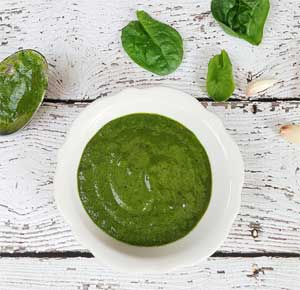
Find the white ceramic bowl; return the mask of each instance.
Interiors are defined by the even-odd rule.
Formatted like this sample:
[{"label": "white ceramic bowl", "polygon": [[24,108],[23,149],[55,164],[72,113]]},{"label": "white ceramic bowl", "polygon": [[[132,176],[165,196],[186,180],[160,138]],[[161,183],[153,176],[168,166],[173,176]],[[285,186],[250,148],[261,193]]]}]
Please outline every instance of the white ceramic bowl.
[{"label": "white ceramic bowl", "polygon": [[[80,242],[92,252],[95,257],[112,268],[127,272],[145,272],[149,273],[158,272],[165,272],[181,266],[194,264],[206,258],[215,252],[228,234],[231,226],[239,210],[241,190],[244,177],[244,171],[242,158],[237,146],[225,130],[221,122],[216,116],[205,109],[196,99],[189,95],[173,89],[162,87],[154,87],[147,89],[127,89],[113,96],[100,99],[94,102],[85,109],[74,122],[58,155],[58,163],[54,183],[56,202],[62,214],[71,226],[74,234]],[[82,153],[87,143],[100,128],[110,121],[121,116],[137,112],[156,113],[169,117],[181,123],[191,130],[199,139],[205,148],[210,160],[212,172],[213,186],[210,204],[205,214],[198,224],[186,237],[167,245],[156,247],[143,247],[133,246],[117,241],[105,233],[94,224],[85,211],[80,200],[77,187],[77,170]]]}]

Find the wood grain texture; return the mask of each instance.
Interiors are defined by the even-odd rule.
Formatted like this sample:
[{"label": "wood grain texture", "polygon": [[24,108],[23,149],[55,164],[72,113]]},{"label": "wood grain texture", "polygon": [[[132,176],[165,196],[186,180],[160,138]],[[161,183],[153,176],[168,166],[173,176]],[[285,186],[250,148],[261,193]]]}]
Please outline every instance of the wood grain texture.
[{"label": "wood grain texture", "polygon": [[[239,145],[245,162],[246,177],[242,195],[242,203],[240,212],[232,228],[229,236],[220,250],[226,253],[237,252],[251,253],[260,252],[267,252],[300,253],[300,153],[300,148],[286,143],[278,134],[279,126],[286,123],[295,122],[300,123],[300,102],[251,103],[247,102],[220,103],[203,103],[209,110],[217,114],[223,121],[228,131]],[[83,247],[76,242],[69,228],[64,221],[56,208],[52,192],[52,179],[55,171],[56,157],[57,151],[63,142],[67,130],[71,123],[86,105],[82,104],[75,104],[71,105],[45,103],[29,126],[18,134],[0,138],[0,252],[33,252],[74,250],[85,251]]]},{"label": "wood grain texture", "polygon": [[[267,91],[263,96],[281,99],[287,98],[300,99],[300,83],[299,79],[300,67],[300,0],[271,0],[271,11],[266,25],[263,43],[257,47],[252,46],[246,42],[225,34],[210,14],[210,0],[154,0],[150,1],[134,0],[112,0],[104,2],[100,0],[1,0],[0,11],[0,59],[22,48],[35,48],[46,56],[50,64],[50,81],[47,99],[94,99],[122,89],[128,86],[146,87],[158,84],[169,86],[183,90],[200,98],[205,96],[205,78],[209,59],[223,48],[227,50],[233,62],[237,88],[235,98],[246,100],[245,88],[248,79],[265,78],[276,78],[278,82],[275,87]],[[132,63],[123,50],[120,43],[120,30],[130,21],[135,19],[134,11],[143,8],[157,18],[174,26],[184,36],[185,56],[182,65],[175,73],[165,77],[155,76]]]},{"label": "wood grain texture", "polygon": [[211,258],[207,261],[196,266],[180,269],[176,271],[165,274],[155,275],[130,275],[111,271],[107,268],[102,266],[94,259],[79,258],[69,259],[32,259],[28,258],[18,259],[12,259],[4,258],[0,259],[0,289],[11,290],[21,290],[28,289],[35,290],[46,289],[57,290],[64,289],[93,290],[91,289],[104,290],[186,290],[203,290],[252,289],[293,290],[298,290],[300,286],[299,276],[300,272],[300,259],[292,258],[289,259],[260,257],[252,259],[246,258]]},{"label": "wood grain texture", "polygon": [[[49,61],[49,88],[46,99],[51,100],[92,100],[118,91],[129,86],[143,87],[162,85],[173,87],[187,92],[202,100],[206,100],[205,79],[209,58],[223,49],[227,49],[233,63],[236,83],[235,99],[242,101],[223,104],[202,103],[211,111],[217,114],[223,121],[226,128],[239,145],[245,161],[246,177],[242,195],[241,209],[228,237],[220,249],[219,256],[198,265],[162,275],[131,275],[114,272],[101,265],[93,258],[0,258],[0,289],[11,290],[25,289],[136,290],[269,289],[278,289],[300,290],[300,258],[295,258],[300,252],[300,148],[286,143],[278,134],[279,125],[293,122],[300,123],[300,0],[271,0],[271,11],[266,25],[263,43],[257,48],[243,41],[229,36],[223,32],[210,13],[210,0],[153,0],[149,1],[129,0],[0,0],[0,59],[22,48],[33,48],[43,53]],[[0,256],[6,253],[29,255],[28,252],[65,255],[64,251],[77,251],[86,253],[86,249],[76,241],[70,229],[56,208],[52,191],[57,151],[62,144],[69,126],[86,105],[45,103],[39,111],[30,125],[18,134],[0,138]],[[136,9],[144,9],[156,18],[170,24],[180,32],[184,39],[185,55],[182,65],[175,73],[165,77],[155,76],[134,64],[124,52],[120,44],[120,31],[135,15]],[[258,78],[279,80],[275,86],[258,96],[247,98],[245,92],[247,81]],[[269,253],[273,256],[286,254],[291,258],[251,257],[260,253]],[[260,103],[247,101],[262,99],[266,101],[278,99],[299,101]],[[222,253],[233,257],[221,257]]]}]

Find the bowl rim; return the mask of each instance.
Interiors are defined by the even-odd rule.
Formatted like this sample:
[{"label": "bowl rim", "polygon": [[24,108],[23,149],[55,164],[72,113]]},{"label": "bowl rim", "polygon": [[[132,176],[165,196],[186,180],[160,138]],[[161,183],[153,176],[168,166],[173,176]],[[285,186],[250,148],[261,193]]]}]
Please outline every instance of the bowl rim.
[{"label": "bowl rim", "polygon": [[[75,237],[97,258],[105,264],[115,269],[123,272],[148,273],[166,272],[182,266],[186,266],[194,264],[205,259],[214,253],[223,242],[229,233],[231,226],[239,211],[242,186],[244,179],[244,166],[241,154],[236,144],[228,134],[219,118],[207,110],[193,97],[178,90],[164,87],[152,87],[144,89],[128,88],[114,95],[96,100],[82,111],[73,123],[67,134],[65,142],[58,153],[58,159],[54,182],[54,196],[58,208],[70,226]],[[133,107],[143,99],[147,101],[155,101],[155,105],[164,107],[168,111],[168,102],[173,102],[185,111],[191,109],[197,118],[193,122],[204,120],[217,137],[221,140],[227,160],[231,160],[235,162],[227,162],[228,174],[228,180],[226,180],[228,187],[228,199],[226,203],[222,225],[219,229],[201,251],[182,259],[182,255],[173,254],[172,258],[167,254],[153,258],[146,254],[149,248],[128,245],[111,238],[94,224],[88,216],[79,200],[79,195],[77,189],[77,177],[76,181],[76,190],[74,177],[70,171],[70,162],[79,165],[75,161],[71,161],[74,145],[81,138],[85,146],[93,135],[78,138],[78,132],[92,126],[96,127],[91,131],[99,130],[105,123],[100,126],[92,120],[99,119],[99,114],[109,114],[119,104],[121,109],[114,116],[110,116],[111,120],[129,114],[122,111],[122,105]],[[175,242],[156,248],[158,253],[164,254],[164,248],[168,253],[167,246],[177,245],[179,252],[181,247],[180,242]],[[146,253],[142,258],[132,256],[132,252]],[[183,123],[176,118],[166,115],[177,121]],[[190,127],[184,124],[189,129],[196,133]],[[76,154],[82,153],[78,149]],[[140,109],[135,113],[141,113]],[[112,247],[112,243],[117,245]]]}]

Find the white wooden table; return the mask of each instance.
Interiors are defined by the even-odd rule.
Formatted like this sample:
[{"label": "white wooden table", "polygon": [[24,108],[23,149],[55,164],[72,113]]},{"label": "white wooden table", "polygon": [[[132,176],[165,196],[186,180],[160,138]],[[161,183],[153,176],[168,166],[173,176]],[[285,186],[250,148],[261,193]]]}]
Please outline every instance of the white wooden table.
[{"label": "white wooden table", "polygon": [[[266,25],[264,41],[259,47],[254,47],[245,42],[226,35],[214,21],[210,12],[210,0],[16,0],[0,0],[0,57],[3,58],[21,48],[33,48],[43,52],[50,64],[50,83],[45,102],[29,126],[18,134],[0,138],[0,289],[65,289],[138,290],[179,289],[300,289],[300,149],[283,141],[277,131],[282,124],[300,121],[300,0],[271,0],[272,9]],[[145,87],[154,85],[164,85],[180,89],[194,95],[210,110],[222,119],[228,131],[238,143],[245,161],[246,177],[242,195],[241,209],[228,237],[220,249],[206,262],[170,273],[158,275],[127,275],[115,272],[100,264],[73,236],[70,229],[57,210],[52,193],[52,183],[55,170],[57,152],[71,123],[89,102],[130,86]],[[172,75],[165,77],[154,76],[133,64],[124,53],[120,44],[120,29],[135,17],[134,12],[138,9],[144,9],[160,20],[170,23],[180,32],[185,40],[185,58],[180,68]],[[237,88],[234,97],[227,103],[214,103],[205,97],[205,77],[209,58],[218,52],[224,47],[231,56],[234,65]],[[265,94],[249,99],[244,94],[247,81],[258,78],[276,78],[279,82]]]}]

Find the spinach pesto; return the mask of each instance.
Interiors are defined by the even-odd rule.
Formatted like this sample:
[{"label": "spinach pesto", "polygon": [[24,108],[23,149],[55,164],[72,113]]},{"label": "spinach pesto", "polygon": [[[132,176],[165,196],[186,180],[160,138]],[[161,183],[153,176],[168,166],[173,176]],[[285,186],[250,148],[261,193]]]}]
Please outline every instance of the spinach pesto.
[{"label": "spinach pesto", "polygon": [[192,132],[179,123],[161,115],[140,113],[129,115],[113,120],[100,129],[88,143],[82,155],[78,170],[78,188],[81,201],[86,211],[95,224],[108,234],[116,239],[132,245],[145,246],[160,246],[177,240],[188,234],[197,224],[207,209],[210,200],[212,184],[210,164],[206,151]]},{"label": "spinach pesto", "polygon": [[4,135],[12,133],[24,127],[30,120],[42,101],[46,91],[48,83],[47,68],[47,63],[44,57],[39,53],[33,50],[28,49],[26,50],[22,50],[8,57],[0,63],[0,135]]}]

